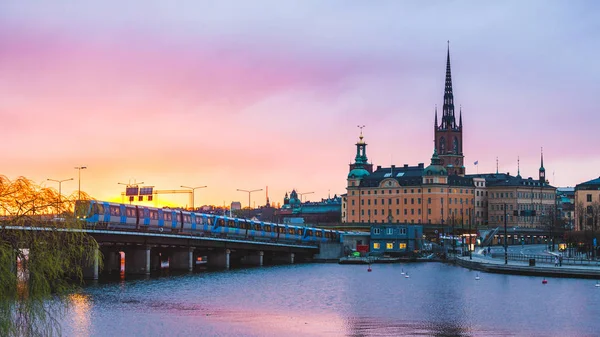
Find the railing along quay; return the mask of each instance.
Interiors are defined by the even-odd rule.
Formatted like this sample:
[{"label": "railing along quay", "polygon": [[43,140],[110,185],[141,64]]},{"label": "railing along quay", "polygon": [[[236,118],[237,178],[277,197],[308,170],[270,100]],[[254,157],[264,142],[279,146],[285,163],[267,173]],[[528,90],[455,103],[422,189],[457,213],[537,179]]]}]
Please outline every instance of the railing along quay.
[{"label": "railing along quay", "polygon": [[[536,263],[555,264],[555,255],[539,255],[517,254],[507,254],[508,260],[515,261],[520,261],[527,262],[531,259],[534,259]],[[595,260],[579,258],[569,258],[563,257],[561,265],[572,265],[595,266],[600,266],[600,260]],[[491,258],[504,259],[504,253],[492,253]]]}]

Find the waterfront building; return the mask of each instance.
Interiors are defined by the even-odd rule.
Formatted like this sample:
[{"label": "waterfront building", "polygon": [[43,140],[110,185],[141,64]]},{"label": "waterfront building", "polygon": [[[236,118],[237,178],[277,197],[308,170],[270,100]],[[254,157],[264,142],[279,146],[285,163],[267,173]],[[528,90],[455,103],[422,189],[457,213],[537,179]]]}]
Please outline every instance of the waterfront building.
[{"label": "waterfront building", "polygon": [[465,170],[462,137],[462,113],[457,124],[454,111],[454,101],[451,76],[449,48],[447,55],[443,111],[441,122],[438,126],[437,107],[434,118],[434,129],[435,145],[430,165],[426,167],[421,162],[416,166],[403,165],[384,168],[379,166],[373,171],[373,164],[368,162],[362,128],[356,147],[355,162],[350,164],[350,169],[347,179],[347,192],[342,199],[342,221],[346,223],[364,224],[383,223],[400,223],[423,224],[441,228],[455,226],[467,226],[473,217],[475,188],[473,179],[464,177]]},{"label": "waterfront building", "polygon": [[600,176],[599,178],[584,182],[575,186],[574,197],[575,204],[574,208],[575,214],[575,225],[577,230],[590,230],[595,231],[599,229],[598,227],[600,223]]},{"label": "waterfront building", "polygon": [[467,175],[476,180],[485,179],[484,188],[478,194],[484,193],[486,200],[480,200],[487,203],[487,225],[491,227],[502,227],[506,221],[507,226],[544,229],[552,225],[556,214],[556,188],[549,185],[545,178],[545,169],[543,165],[543,154],[537,179],[521,177],[519,168],[517,176],[513,176],[508,173],[483,174]]},{"label": "waterfront building", "polygon": [[421,250],[422,246],[423,226],[417,225],[412,225],[404,224],[402,225],[392,224],[371,225],[370,249],[371,253],[384,253],[388,255],[405,255],[418,250]]}]

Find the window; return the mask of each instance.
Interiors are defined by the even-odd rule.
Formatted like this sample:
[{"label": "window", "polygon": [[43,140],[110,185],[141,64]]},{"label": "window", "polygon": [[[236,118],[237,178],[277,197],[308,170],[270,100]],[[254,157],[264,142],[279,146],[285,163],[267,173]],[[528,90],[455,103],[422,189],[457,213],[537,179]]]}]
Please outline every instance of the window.
[{"label": "window", "polygon": [[592,202],[592,194],[587,194],[586,196],[587,200],[585,201],[589,202]]},{"label": "window", "polygon": [[377,199],[374,199],[374,205],[377,205]]},{"label": "window", "polygon": [[406,243],[400,243],[399,245],[399,249],[406,249]]},{"label": "window", "polygon": [[386,242],[386,249],[393,249],[393,243],[388,242],[387,244]]},{"label": "window", "polygon": [[387,233],[388,235],[392,235],[393,233],[393,228],[387,228]]},{"label": "window", "polygon": [[374,228],[373,230],[373,234],[379,235],[380,233],[380,228]]},{"label": "window", "polygon": [[428,204],[431,204],[431,198],[428,198]]},{"label": "window", "polygon": [[373,242],[373,249],[380,249],[380,243],[375,242],[374,244]]},{"label": "window", "polygon": [[355,204],[355,200],[353,198],[352,202],[352,206],[356,205]]}]

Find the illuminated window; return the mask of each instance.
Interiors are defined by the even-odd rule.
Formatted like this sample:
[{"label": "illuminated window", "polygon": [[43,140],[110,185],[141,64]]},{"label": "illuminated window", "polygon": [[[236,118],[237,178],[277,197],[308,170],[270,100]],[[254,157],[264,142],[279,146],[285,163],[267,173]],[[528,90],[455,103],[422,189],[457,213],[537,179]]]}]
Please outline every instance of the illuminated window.
[{"label": "illuminated window", "polygon": [[380,243],[373,243],[373,249],[380,249]]},{"label": "illuminated window", "polygon": [[406,243],[400,243],[399,246],[400,249],[406,249]]},{"label": "illuminated window", "polygon": [[386,249],[393,249],[393,243],[386,243]]}]

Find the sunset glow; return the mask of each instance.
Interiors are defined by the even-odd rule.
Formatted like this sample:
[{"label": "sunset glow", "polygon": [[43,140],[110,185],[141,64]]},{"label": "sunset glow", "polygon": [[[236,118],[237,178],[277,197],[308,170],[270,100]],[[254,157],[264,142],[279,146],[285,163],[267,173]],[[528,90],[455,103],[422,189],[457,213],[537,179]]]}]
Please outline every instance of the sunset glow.
[{"label": "sunset glow", "polygon": [[[52,187],[59,187],[46,179],[75,179],[61,185],[65,196],[78,190],[78,172],[72,167],[86,165],[81,174],[81,188],[98,200],[120,201],[124,186],[117,184],[137,181],[160,190],[173,190],[182,185],[209,187],[195,191],[195,204],[229,205],[234,200],[247,207],[247,195],[235,189],[264,189],[252,195],[252,206],[264,205],[267,185],[271,202],[282,202],[286,190],[312,191],[308,201],[345,193],[348,165],[354,158],[359,124],[363,125],[369,161],[379,166],[428,163],[433,150],[434,107],[442,104],[447,40],[450,40],[455,105],[462,106],[464,126],[464,153],[467,173],[496,172],[496,156],[499,160],[499,171],[516,173],[518,156],[522,176],[537,176],[541,146],[544,150],[544,162],[551,185],[568,187],[599,176],[600,158],[594,136],[600,123],[597,98],[600,91],[599,29],[600,6],[594,2],[509,1],[505,2],[397,2],[303,1],[301,5],[278,1],[128,1],[76,2],[58,1],[36,3],[17,1],[0,3],[0,149],[3,155],[0,173],[12,179],[21,175]],[[189,194],[165,194],[147,205],[189,205]]]}]

